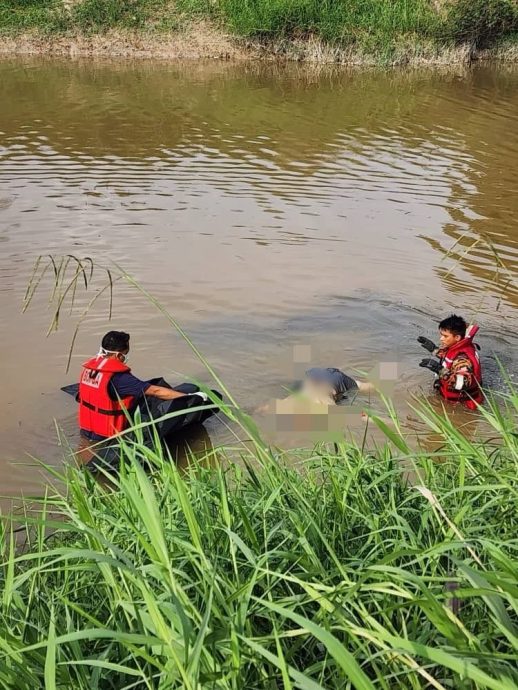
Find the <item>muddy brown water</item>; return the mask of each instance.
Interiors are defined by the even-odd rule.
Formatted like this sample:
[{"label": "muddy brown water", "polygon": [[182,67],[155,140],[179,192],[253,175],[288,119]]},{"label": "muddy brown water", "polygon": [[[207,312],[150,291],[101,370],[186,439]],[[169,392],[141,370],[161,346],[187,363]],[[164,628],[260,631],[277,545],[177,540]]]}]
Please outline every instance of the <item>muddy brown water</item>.
[{"label": "muddy brown water", "polygon": [[[58,332],[45,337],[53,313],[47,305],[51,281],[45,281],[29,310],[21,315],[21,304],[38,254],[72,254],[122,266],[173,314],[245,408],[252,412],[291,382],[310,359],[312,365],[340,366],[350,373],[384,362],[399,363],[393,401],[411,427],[414,418],[406,403],[414,395],[429,394],[431,375],[416,365],[424,353],[414,339],[422,332],[434,337],[437,319],[453,310],[479,321],[487,383],[501,388],[496,357],[514,374],[518,324],[518,70],[499,66],[452,71],[358,72],[255,64],[116,62],[5,59],[0,62],[0,358],[3,384],[0,405],[0,494],[19,495],[38,491],[43,478],[32,457],[60,466],[66,441],[58,442],[58,427],[73,446],[77,443],[75,403],[59,387],[76,379],[81,361],[96,352],[102,333],[114,327],[132,334],[131,366],[141,378],[162,375],[174,383],[191,376],[210,384],[206,371],[158,310],[127,284],[115,285],[112,322],[107,321],[108,301],[102,298],[80,326],[70,369],[66,374],[67,354],[80,311],[62,313]],[[218,422],[208,425],[209,436],[217,443],[230,439],[230,432]],[[351,429],[361,434],[362,422],[351,420]],[[89,297],[78,291],[79,307]]]}]

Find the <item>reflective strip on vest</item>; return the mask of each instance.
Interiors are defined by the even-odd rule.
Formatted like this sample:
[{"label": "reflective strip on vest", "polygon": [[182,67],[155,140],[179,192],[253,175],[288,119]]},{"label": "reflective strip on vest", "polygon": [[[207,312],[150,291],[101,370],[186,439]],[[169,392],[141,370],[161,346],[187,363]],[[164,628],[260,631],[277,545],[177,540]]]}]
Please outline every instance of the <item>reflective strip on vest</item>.
[{"label": "reflective strip on vest", "polygon": [[121,432],[128,426],[127,412],[132,406],[134,402],[134,396],[127,396],[119,400],[113,400],[109,394],[110,381],[115,373],[129,372],[130,368],[115,359],[101,358],[95,358],[85,363],[79,385],[79,424],[80,428],[106,438]]},{"label": "reflective strip on vest", "polygon": [[483,402],[484,397],[480,388],[482,384],[480,358],[471,338],[465,338],[449,348],[446,355],[441,360],[442,366],[450,371],[453,362],[459,354],[464,353],[471,363],[473,368],[473,376],[476,385],[470,390],[449,390],[448,385],[448,381],[446,377],[441,377],[439,389],[443,398],[453,402],[461,402],[470,409],[474,409]]}]

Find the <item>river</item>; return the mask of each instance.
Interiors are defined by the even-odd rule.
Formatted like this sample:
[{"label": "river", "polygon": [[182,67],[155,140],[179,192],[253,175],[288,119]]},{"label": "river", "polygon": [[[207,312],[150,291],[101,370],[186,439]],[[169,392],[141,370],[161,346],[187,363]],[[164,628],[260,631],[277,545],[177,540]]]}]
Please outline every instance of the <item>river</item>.
[{"label": "river", "polygon": [[[44,281],[31,307],[22,315],[22,303],[36,257],[41,254],[88,256],[107,268],[116,262],[162,303],[183,327],[248,412],[281,393],[308,359],[312,365],[337,366],[351,373],[369,370],[381,361],[398,363],[394,399],[398,411],[410,418],[407,403],[416,395],[430,394],[431,373],[416,366],[425,353],[415,341],[419,333],[435,338],[438,319],[454,311],[481,323],[480,341],[489,387],[501,388],[497,359],[514,375],[518,328],[515,309],[518,305],[518,68],[485,66],[444,71],[356,71],[261,64],[78,61],[19,58],[0,60],[0,272],[0,358],[2,373],[0,476],[2,495],[37,492],[42,480],[33,456],[59,467],[65,450],[57,428],[73,447],[77,440],[75,403],[59,389],[77,378],[81,362],[96,352],[103,332],[115,328],[132,333],[131,367],[142,378],[160,375],[175,383],[189,376],[210,383],[206,370],[160,312],[128,284],[115,284],[112,321],[108,321],[108,301],[102,297],[80,325],[68,373],[67,357],[79,312],[62,312],[58,331],[45,337],[53,315],[47,304],[51,284]],[[220,440],[227,432],[214,423],[208,430]],[[89,297],[78,290],[79,305]]]}]

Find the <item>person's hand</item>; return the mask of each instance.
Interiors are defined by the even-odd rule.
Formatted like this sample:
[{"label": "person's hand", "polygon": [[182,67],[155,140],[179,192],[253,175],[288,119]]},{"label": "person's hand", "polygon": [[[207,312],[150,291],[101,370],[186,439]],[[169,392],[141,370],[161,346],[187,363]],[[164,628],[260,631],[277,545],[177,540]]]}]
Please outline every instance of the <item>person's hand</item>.
[{"label": "person's hand", "polygon": [[436,345],[429,339],[423,336],[418,336],[417,340],[421,345],[424,348],[431,353],[436,349]]},{"label": "person's hand", "polygon": [[438,375],[441,369],[441,366],[438,360],[431,358],[424,358],[419,364],[420,368],[421,367],[427,368]]},{"label": "person's hand", "polygon": [[197,391],[197,392],[191,394],[191,395],[198,396],[202,399],[203,402],[207,402],[208,400],[208,395],[205,393],[201,391]]}]

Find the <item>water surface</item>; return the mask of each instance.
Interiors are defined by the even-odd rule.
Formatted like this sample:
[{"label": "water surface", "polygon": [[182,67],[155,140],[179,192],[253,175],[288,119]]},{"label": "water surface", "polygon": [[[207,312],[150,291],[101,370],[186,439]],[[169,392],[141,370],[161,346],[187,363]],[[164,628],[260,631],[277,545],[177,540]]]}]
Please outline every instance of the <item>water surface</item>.
[{"label": "water surface", "polygon": [[[128,285],[116,285],[113,321],[107,320],[107,301],[100,301],[79,329],[69,374],[64,370],[76,319],[63,314],[57,333],[44,337],[52,316],[47,307],[48,286],[23,316],[20,305],[38,254],[72,254],[122,266],[171,311],[248,411],[281,392],[304,365],[293,363],[294,346],[310,345],[312,364],[364,370],[381,361],[398,361],[400,374],[395,393],[396,406],[407,416],[406,400],[429,390],[431,375],[416,365],[424,353],[414,340],[422,332],[433,336],[438,319],[453,310],[479,321],[488,382],[499,387],[495,356],[513,371],[512,355],[517,343],[518,195],[518,70],[485,67],[455,72],[355,72],[248,64],[13,60],[0,61],[0,305],[3,321],[0,337],[2,375],[0,475],[3,493],[33,492],[41,481],[30,454],[59,465],[63,449],[57,444],[56,423],[74,445],[77,439],[74,403],[58,389],[76,378],[81,361],[96,352],[101,335],[112,327],[132,333],[131,365],[142,378],[162,374],[174,383],[189,375],[210,382],[202,366],[157,310]],[[227,433],[216,426],[210,432],[220,439]]]}]

